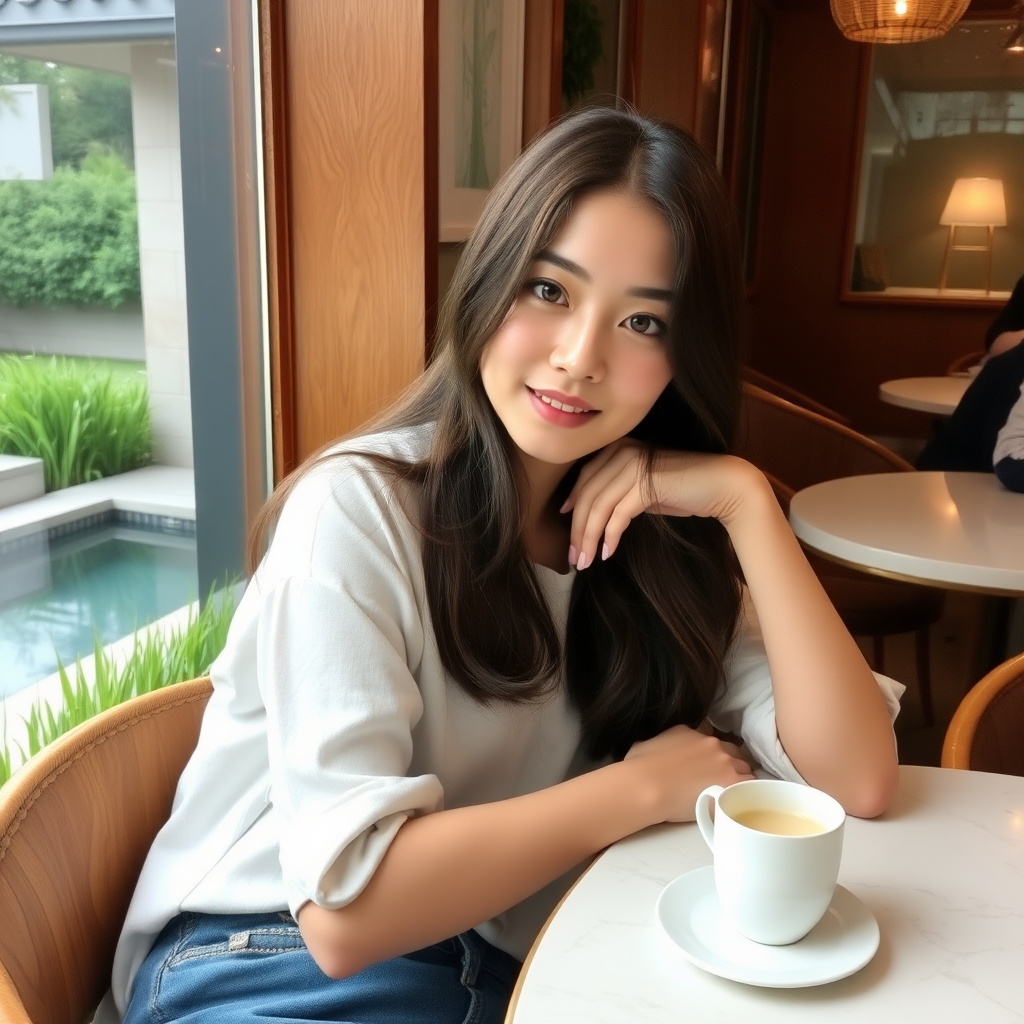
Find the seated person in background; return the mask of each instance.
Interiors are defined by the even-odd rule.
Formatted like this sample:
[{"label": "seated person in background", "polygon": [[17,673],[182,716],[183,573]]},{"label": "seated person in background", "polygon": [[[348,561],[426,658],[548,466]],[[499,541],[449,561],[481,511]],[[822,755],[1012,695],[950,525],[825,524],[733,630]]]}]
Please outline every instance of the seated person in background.
[{"label": "seated person in background", "polygon": [[1002,354],[1020,343],[1024,337],[1024,275],[1018,281],[1006,305],[990,326],[986,334],[985,342],[989,358]]},{"label": "seated person in background", "polygon": [[988,360],[965,393],[953,413],[938,429],[915,462],[918,470],[991,472],[996,439],[1018,397],[1024,377],[1024,346],[1019,344],[1002,354]]},{"label": "seated person in background", "polygon": [[1019,397],[1012,408],[1005,424],[998,434],[993,457],[994,472],[1008,490],[1024,493],[1024,384],[1022,384]]},{"label": "seated person in background", "polygon": [[1017,399],[1024,376],[1024,318],[1024,276],[1017,283],[1008,302],[986,332],[987,356],[978,375],[965,393],[954,412],[937,430],[916,461],[916,468],[920,470],[991,472],[996,439]]}]

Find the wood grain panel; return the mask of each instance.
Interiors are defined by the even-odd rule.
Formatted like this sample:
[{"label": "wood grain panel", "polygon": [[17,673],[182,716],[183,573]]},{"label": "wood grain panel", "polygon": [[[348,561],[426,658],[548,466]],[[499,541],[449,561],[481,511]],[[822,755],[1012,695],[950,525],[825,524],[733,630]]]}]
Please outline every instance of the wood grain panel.
[{"label": "wood grain panel", "polygon": [[750,362],[755,368],[789,384],[849,417],[859,431],[881,435],[926,436],[931,427],[928,417],[880,403],[877,385],[892,378],[940,374],[956,356],[980,348],[992,313],[984,309],[885,306],[840,301],[848,213],[858,152],[857,119],[861,45],[846,41],[835,28],[826,3],[812,8],[781,8],[773,20],[762,183],[758,288],[750,298]]},{"label": "wood grain panel", "polygon": [[367,3],[363,0],[290,0],[284,5],[287,78],[291,257],[294,340],[295,451],[298,459],[355,427],[389,403],[422,369],[424,361],[425,291],[424,0],[395,0]]},{"label": "wood grain panel", "polygon": [[522,143],[524,147],[559,113],[561,99],[561,66],[562,30],[564,22],[564,0],[525,0],[524,21],[524,57],[522,123]]}]

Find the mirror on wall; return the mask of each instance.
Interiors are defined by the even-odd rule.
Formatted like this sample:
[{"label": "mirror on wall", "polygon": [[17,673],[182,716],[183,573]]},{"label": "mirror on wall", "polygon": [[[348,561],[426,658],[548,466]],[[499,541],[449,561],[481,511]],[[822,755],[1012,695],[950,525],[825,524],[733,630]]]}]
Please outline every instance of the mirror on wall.
[{"label": "mirror on wall", "polygon": [[967,20],[938,40],[906,45],[872,47],[869,73],[864,77],[863,128],[851,219],[844,297],[868,300],[939,303],[1003,303],[1024,269],[1024,53],[1011,47],[1017,22]]}]

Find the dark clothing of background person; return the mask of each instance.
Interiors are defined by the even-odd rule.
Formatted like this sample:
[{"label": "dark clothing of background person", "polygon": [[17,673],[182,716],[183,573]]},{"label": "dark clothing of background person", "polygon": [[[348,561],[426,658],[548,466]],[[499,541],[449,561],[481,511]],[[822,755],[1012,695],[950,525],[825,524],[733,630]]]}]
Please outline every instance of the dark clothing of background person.
[{"label": "dark clothing of background person", "polygon": [[[1005,423],[1011,409],[1020,396],[1021,385],[1024,380],[1024,342],[985,363],[950,417],[943,423],[917,459],[916,469],[993,473],[992,459],[997,435]],[[1024,304],[1024,290],[1019,283],[1014,293],[1020,292]],[[1023,322],[1015,327],[1002,329],[1021,329]]]},{"label": "dark clothing of background person", "polygon": [[1016,284],[1007,303],[987,330],[985,338],[985,344],[986,350],[990,348],[996,337],[1005,332],[1016,331],[1024,329],[1024,275]]}]

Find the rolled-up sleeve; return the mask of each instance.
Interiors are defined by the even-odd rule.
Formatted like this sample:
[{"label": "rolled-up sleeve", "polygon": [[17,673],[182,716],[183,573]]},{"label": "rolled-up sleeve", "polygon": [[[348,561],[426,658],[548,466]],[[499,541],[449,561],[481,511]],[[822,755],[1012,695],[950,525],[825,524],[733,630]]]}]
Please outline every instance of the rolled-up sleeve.
[{"label": "rolled-up sleeve", "polygon": [[[410,666],[424,640],[406,566],[383,517],[381,497],[364,494],[358,480],[329,497],[315,523],[309,547],[308,571],[273,579],[282,558],[273,548],[268,561],[270,584],[263,590],[257,636],[259,683],[266,709],[271,801],[282,823],[279,843],[281,867],[292,914],[308,901],[333,910],[352,901],[363,890],[402,824],[411,815],[438,810],[444,796],[436,775],[407,776],[412,757],[412,732],[423,711],[421,695]],[[283,531],[308,528],[284,516],[273,547],[289,546]]]},{"label": "rolled-up sleeve", "polygon": [[[741,737],[755,759],[766,772],[779,778],[799,782],[805,782],[786,753],[778,736],[770,670],[763,640],[752,604],[745,596],[743,613],[737,633],[726,660],[724,685],[716,696],[708,713],[708,719],[715,728]],[[873,673],[888,707],[891,721],[895,721],[900,708],[900,698],[905,689],[903,685],[879,673]]]}]

